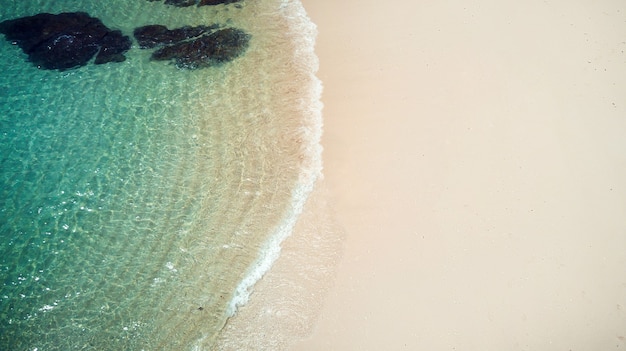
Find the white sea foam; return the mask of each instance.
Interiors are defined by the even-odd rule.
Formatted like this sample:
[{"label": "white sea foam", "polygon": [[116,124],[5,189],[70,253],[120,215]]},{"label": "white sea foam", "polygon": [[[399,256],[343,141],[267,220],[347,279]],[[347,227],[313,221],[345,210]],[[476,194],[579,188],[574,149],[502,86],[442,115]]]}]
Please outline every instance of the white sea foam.
[{"label": "white sea foam", "polygon": [[272,266],[280,254],[281,244],[292,232],[299,216],[309,195],[312,191],[317,180],[322,174],[322,163],[321,159],[322,149],[320,142],[322,131],[322,105],[321,101],[322,83],[315,75],[319,66],[319,62],[314,50],[317,33],[317,27],[308,17],[305,10],[300,1],[283,0],[280,6],[281,13],[287,22],[289,30],[288,34],[296,49],[294,53],[297,69],[305,71],[309,82],[308,95],[301,97],[298,102],[298,107],[301,113],[303,125],[299,130],[298,136],[301,141],[303,157],[302,167],[295,187],[292,191],[291,204],[281,223],[275,228],[274,232],[262,248],[257,259],[238,286],[228,308],[228,312],[231,317],[239,307],[247,303],[252,288]]}]

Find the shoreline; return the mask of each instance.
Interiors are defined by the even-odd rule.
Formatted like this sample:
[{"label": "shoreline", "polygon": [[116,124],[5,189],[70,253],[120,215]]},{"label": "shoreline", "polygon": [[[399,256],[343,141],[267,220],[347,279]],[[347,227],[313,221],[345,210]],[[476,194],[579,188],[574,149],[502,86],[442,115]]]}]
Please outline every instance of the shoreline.
[{"label": "shoreline", "polygon": [[605,349],[626,346],[626,281],[623,277],[626,237],[621,219],[626,215],[625,159],[622,132],[626,127],[623,93],[626,89],[624,6],[608,1],[593,4],[549,3],[499,4],[477,0],[459,7],[443,3],[423,4],[405,1],[386,7],[373,0],[335,4],[305,0],[305,7],[319,31],[316,49],[321,64],[318,75],[324,84],[324,179],[330,191],[338,223],[346,231],[345,250],[337,269],[337,277],[322,307],[312,334],[289,348],[295,351],[317,350],[512,349]]},{"label": "shoreline", "polygon": [[[228,306],[229,318],[237,313],[238,308],[246,305],[255,285],[270,269],[280,254],[282,242],[291,235],[308,198],[321,175],[321,147],[320,142],[322,125],[320,96],[322,88],[321,83],[315,74],[318,68],[318,62],[314,52],[315,25],[311,23],[300,3],[278,0],[268,6],[277,5],[276,13],[270,15],[283,19],[283,23],[276,22],[277,30],[285,30],[289,38],[279,43],[273,43],[278,49],[294,54],[296,65],[281,68],[283,78],[288,76],[301,84],[296,88],[293,83],[278,80],[274,83],[284,91],[281,102],[285,111],[278,109],[274,113],[301,116],[302,121],[294,119],[297,123],[297,129],[282,137],[287,141],[284,147],[294,154],[294,159],[298,160],[299,167],[291,166],[289,168],[299,170],[294,186],[290,193],[290,201],[281,219],[272,230],[267,242],[261,244],[259,249],[260,255],[251,265],[238,285]],[[261,12],[268,10],[264,8],[255,10]]]},{"label": "shoreline", "polygon": [[[302,214],[305,204],[320,176],[322,168],[320,139],[322,126],[321,107],[320,99],[322,90],[321,83],[314,73],[318,70],[317,61],[314,51],[314,40],[309,40],[308,36],[316,37],[316,28],[307,17],[303,7],[298,3],[290,3],[285,1],[281,9],[283,18],[287,19],[286,26],[290,32],[291,44],[294,48],[294,55],[301,66],[293,69],[294,76],[304,84],[310,87],[306,90],[307,96],[299,97],[308,108],[300,107],[298,111],[302,116],[304,122],[296,134],[288,137],[292,139],[297,139],[298,151],[301,163],[299,175],[291,195],[291,201],[284,217],[274,230],[273,234],[269,237],[269,241],[263,244],[260,250],[262,254],[252,265],[238,286],[228,309],[231,318],[236,312],[238,307],[244,306],[247,302],[254,286],[270,269],[280,255],[281,245],[293,232],[297,221]],[[309,35],[294,34],[303,31]]]},{"label": "shoreline", "polygon": [[289,149],[298,155],[300,173],[291,194],[292,201],[286,215],[273,231],[273,235],[260,251],[263,256],[258,258],[238,287],[230,306],[231,315],[217,337],[215,350],[285,350],[298,339],[310,334],[317,309],[310,307],[321,305],[326,287],[319,286],[329,281],[340,252],[340,235],[329,235],[336,230],[327,206],[327,195],[322,174],[322,148],[320,142],[322,130],[321,104],[322,83],[315,75],[318,68],[318,59],[314,52],[316,27],[307,16],[301,3],[297,1],[279,0],[282,6],[262,15],[276,17],[274,24],[288,35],[275,48],[293,56],[293,61],[283,67],[291,81],[279,81],[273,82],[286,92],[276,110],[292,117],[298,124],[296,131],[280,137],[290,140]]}]

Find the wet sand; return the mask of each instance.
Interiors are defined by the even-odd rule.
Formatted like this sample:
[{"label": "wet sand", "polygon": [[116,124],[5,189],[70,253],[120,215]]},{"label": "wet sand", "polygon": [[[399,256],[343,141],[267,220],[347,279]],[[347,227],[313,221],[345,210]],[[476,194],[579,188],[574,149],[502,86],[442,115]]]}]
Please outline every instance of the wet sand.
[{"label": "wet sand", "polygon": [[511,2],[493,1],[439,2],[403,1],[386,4],[371,0],[303,1],[319,32],[316,50],[320,58],[320,77],[324,84],[324,175],[336,220],[345,232],[343,258],[338,262],[335,280],[322,304],[318,318],[309,336],[294,345],[291,350],[602,350],[626,348],[626,68],[626,5],[619,1],[543,1]]}]

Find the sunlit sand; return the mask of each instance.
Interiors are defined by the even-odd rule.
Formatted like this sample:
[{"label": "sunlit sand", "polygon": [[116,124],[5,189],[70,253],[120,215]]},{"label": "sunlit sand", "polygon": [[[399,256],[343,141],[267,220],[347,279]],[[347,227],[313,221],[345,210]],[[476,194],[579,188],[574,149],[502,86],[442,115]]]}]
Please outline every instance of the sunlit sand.
[{"label": "sunlit sand", "polygon": [[320,77],[324,84],[324,173],[338,222],[346,232],[345,247],[334,282],[311,335],[293,346],[291,350],[570,350],[606,350],[626,347],[626,249],[626,182],[625,142],[626,88],[624,3],[616,1],[584,2],[549,1],[514,2],[474,1],[460,3],[403,1],[387,4],[371,1],[305,1],[304,5],[319,30],[316,50],[320,58]]}]

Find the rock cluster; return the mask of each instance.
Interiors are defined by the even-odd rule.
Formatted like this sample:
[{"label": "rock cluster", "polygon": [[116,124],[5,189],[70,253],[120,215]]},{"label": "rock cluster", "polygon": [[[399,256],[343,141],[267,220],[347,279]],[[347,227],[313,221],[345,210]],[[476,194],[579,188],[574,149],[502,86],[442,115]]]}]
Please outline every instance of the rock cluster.
[{"label": "rock cluster", "polygon": [[55,14],[43,13],[32,16],[0,22],[0,33],[5,34],[6,39],[19,46],[28,56],[31,62],[41,68],[63,70],[86,65],[96,55],[94,64],[101,64],[111,62],[120,62],[126,59],[124,53],[131,48],[131,41],[129,37],[122,35],[121,31],[108,29],[98,18],[91,17],[86,13],[80,12]]},{"label": "rock cluster", "polygon": [[[108,29],[98,18],[91,17],[85,12],[53,14],[46,13],[0,22],[0,33],[5,34],[7,40],[20,47],[28,56],[30,61],[40,68],[65,70],[86,65],[95,56],[94,64],[125,61],[124,53],[131,48],[131,39],[117,30]],[[232,60],[240,55],[247,49],[250,35],[238,29],[232,28],[222,28],[218,25],[204,26],[187,26],[171,30],[161,25],[149,25],[134,29],[134,35],[141,49],[157,48],[152,54],[151,59],[160,61],[173,60],[179,68],[194,69],[212,66]]]},{"label": "rock cluster", "polygon": [[193,27],[187,26],[170,30],[166,26],[160,25],[148,25],[135,29],[133,34],[139,45],[143,49],[154,48],[160,46],[169,45],[186,40],[201,36],[217,29],[219,29],[219,25],[207,26],[197,26]]},{"label": "rock cluster", "polygon": [[135,29],[134,34],[141,47],[146,48],[160,47],[150,56],[154,60],[173,60],[179,68],[194,69],[212,66],[232,60],[242,54],[247,48],[250,36],[241,30],[233,28],[217,29],[217,26],[209,26],[185,27],[169,30],[165,26],[155,25],[151,25]]},{"label": "rock cluster", "polygon": [[[172,5],[178,7],[200,6],[215,5],[224,4],[237,3],[243,0],[165,0],[165,5]],[[159,0],[147,0],[152,2],[155,1],[161,1]]]}]

